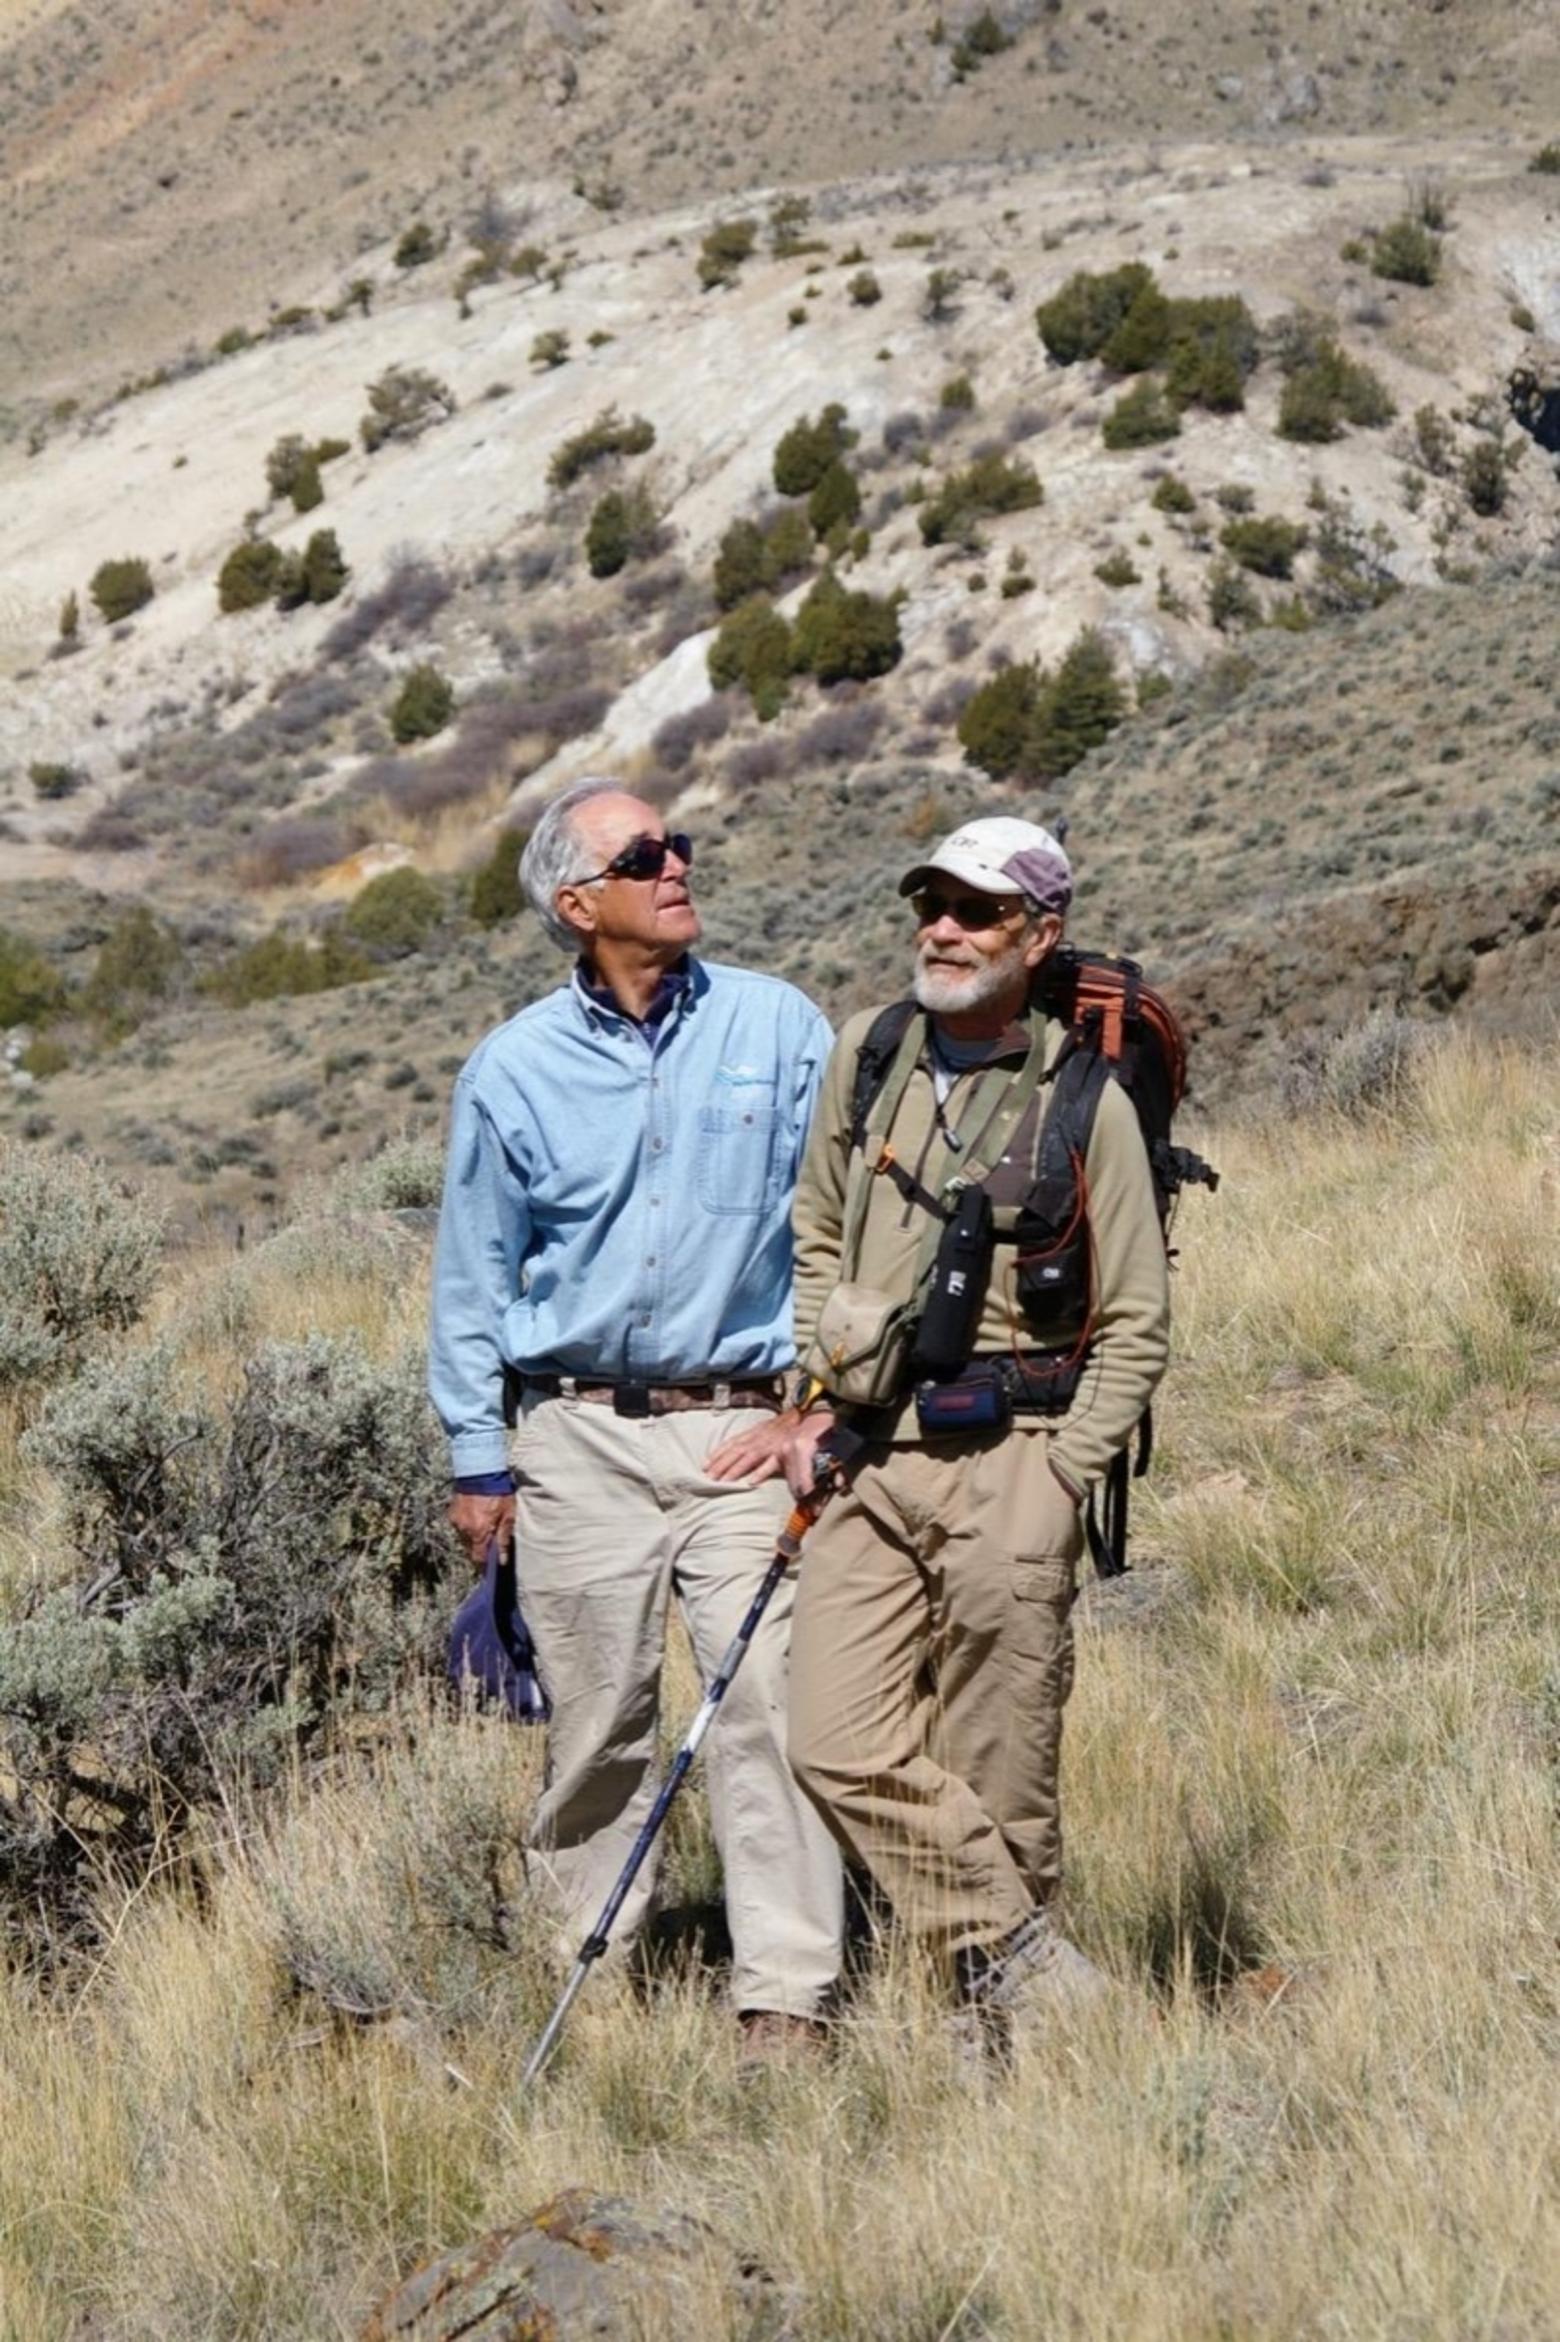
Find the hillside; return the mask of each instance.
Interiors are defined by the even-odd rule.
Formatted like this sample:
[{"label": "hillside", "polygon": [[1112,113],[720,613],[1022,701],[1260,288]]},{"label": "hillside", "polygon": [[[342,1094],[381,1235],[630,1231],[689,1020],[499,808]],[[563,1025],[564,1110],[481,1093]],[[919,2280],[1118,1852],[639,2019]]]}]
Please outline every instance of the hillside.
[{"label": "hillside", "polygon": [[1553,134],[1560,115],[1560,67],[1547,0],[1337,0],[1304,14],[1246,0],[1207,0],[1188,10],[1137,0],[1087,10],[1067,0],[1005,0],[992,14],[1014,45],[972,74],[959,69],[959,41],[983,11],[977,0],[785,0],[705,7],[697,0],[334,0],[304,8],[273,0],[228,8],[166,0],[8,0],[0,10],[0,175],[9,190],[0,271],[0,403],[102,390],[273,308],[321,300],[417,212],[459,222],[488,186],[562,198],[574,186],[631,217],[777,182],[812,190],[850,175],[937,168],[976,155],[1007,169],[1038,155],[1080,157],[1139,144],[1426,134],[1451,141],[1501,125],[1519,150]]}]

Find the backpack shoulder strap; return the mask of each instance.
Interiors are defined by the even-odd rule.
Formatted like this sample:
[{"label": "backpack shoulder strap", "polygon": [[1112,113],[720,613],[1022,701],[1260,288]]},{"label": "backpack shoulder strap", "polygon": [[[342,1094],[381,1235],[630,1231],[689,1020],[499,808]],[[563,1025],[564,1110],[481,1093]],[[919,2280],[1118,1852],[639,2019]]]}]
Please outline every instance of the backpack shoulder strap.
[{"label": "backpack shoulder strap", "polygon": [[908,998],[893,1002],[878,1012],[864,1035],[857,1056],[852,1089],[850,1141],[853,1152],[863,1146],[872,1111],[908,1029],[918,1012],[916,1001]]}]

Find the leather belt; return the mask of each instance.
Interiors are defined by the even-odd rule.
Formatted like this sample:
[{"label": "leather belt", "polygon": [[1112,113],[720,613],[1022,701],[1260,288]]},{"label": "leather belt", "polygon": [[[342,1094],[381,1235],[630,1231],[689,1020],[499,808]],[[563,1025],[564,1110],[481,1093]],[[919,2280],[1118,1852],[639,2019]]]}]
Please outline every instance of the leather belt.
[{"label": "leather belt", "polygon": [[522,1390],[543,1396],[568,1398],[610,1406],[620,1416],[644,1418],[697,1409],[757,1409],[778,1413],[784,1404],[782,1385],[779,1377],[745,1377],[661,1385],[621,1381],[597,1381],[562,1375],[523,1375]]}]

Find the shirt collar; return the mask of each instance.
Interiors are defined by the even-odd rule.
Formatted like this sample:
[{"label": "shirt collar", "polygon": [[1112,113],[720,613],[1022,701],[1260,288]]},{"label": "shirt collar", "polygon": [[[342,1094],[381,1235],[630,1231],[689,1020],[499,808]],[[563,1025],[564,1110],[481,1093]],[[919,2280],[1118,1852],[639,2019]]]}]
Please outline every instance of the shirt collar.
[{"label": "shirt collar", "polygon": [[588,961],[581,957],[576,966],[575,980],[588,1005],[599,1013],[618,1017],[642,1030],[652,1030],[660,1026],[692,989],[692,968],[685,954],[674,966],[662,973],[643,1016],[635,1019],[622,1009],[611,989],[597,979]]}]

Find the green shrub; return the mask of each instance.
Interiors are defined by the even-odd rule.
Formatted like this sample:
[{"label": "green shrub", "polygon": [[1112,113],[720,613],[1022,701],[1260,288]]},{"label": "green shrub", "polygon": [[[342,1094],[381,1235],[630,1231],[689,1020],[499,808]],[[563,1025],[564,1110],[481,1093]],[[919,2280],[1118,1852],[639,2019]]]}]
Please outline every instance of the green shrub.
[{"label": "green shrub", "polygon": [[[159,1345],[99,1359],[49,1401],[27,1446],[65,1493],[78,1581],[42,1597],[7,1633],[0,1656],[0,1766],[7,1780],[7,1868],[36,1883],[34,1903],[84,1922],[93,1878],[106,1860],[130,1878],[167,1865],[170,1829],[194,1807],[228,1798],[232,1780],[273,1784],[326,1743],[346,1707],[381,1711],[434,1661],[461,1573],[445,1523],[439,1444],[414,1353],[386,1364],[352,1341],[316,1336],[296,1346],[270,1345],[248,1360],[237,1395],[176,1381],[169,1352]],[[97,1778],[114,1784],[87,1844],[73,1827],[71,1787],[77,1759],[88,1748]],[[89,1581],[100,1591],[109,1572],[111,1599],[83,1600]]]},{"label": "green shrub", "polygon": [[57,624],[58,641],[61,645],[73,649],[78,646],[80,623],[80,607],[78,594],[72,589],[66,595],[61,603]]},{"label": "green shrub", "polygon": [[1021,459],[1010,460],[993,451],[975,459],[968,466],[945,477],[938,490],[921,505],[917,519],[924,544],[933,545],[946,541],[969,542],[980,517],[1039,507],[1044,497],[1042,485],[1031,467]]},{"label": "green shrub", "polygon": [[877,304],[882,298],[881,286],[875,273],[869,268],[862,268],[851,277],[847,285],[848,297],[854,305],[866,307]]},{"label": "green shrub", "polygon": [[1102,425],[1102,436],[1107,449],[1120,450],[1155,444],[1180,434],[1180,421],[1176,410],[1153,379],[1146,376],[1121,396],[1106,416]]},{"label": "green shrub", "polygon": [[470,915],[476,924],[487,929],[504,923],[519,914],[526,904],[518,874],[519,858],[530,836],[528,828],[507,828],[499,834],[487,858],[472,875],[469,903]]},{"label": "green shrub", "polygon": [[349,942],[338,923],[325,928],[317,944],[280,928],[236,952],[207,979],[203,988],[235,1007],[300,995],[310,995],[366,979],[376,973],[373,962]]},{"label": "green shrub", "polygon": [[1364,427],[1378,427],[1391,419],[1396,410],[1382,382],[1369,366],[1348,356],[1332,336],[1323,332],[1301,346],[1301,362],[1288,372],[1280,402],[1278,426],[1279,435],[1295,441],[1324,443],[1340,437],[1345,422]]},{"label": "green shrub", "polygon": [[0,1389],[15,1389],[54,1377],[77,1363],[88,1349],[139,1321],[151,1296],[163,1251],[163,1215],[143,1199],[118,1185],[91,1157],[65,1154],[42,1156],[0,1140]]},{"label": "green shrub", "polygon": [[448,724],[454,709],[455,699],[453,687],[446,676],[430,663],[423,662],[413,667],[405,676],[388,712],[388,718],[393,738],[398,744],[405,745],[435,736]]},{"label": "green shrub", "polygon": [[964,412],[973,411],[976,405],[976,396],[973,385],[968,375],[961,374],[945,381],[940,388],[938,402],[939,408],[945,411]]},{"label": "green shrub", "polygon": [[1131,262],[1104,274],[1075,273],[1059,291],[1036,309],[1036,325],[1049,357],[1064,366],[1099,354],[1145,288],[1154,288],[1153,272],[1142,262]]},{"label": "green shrub", "polygon": [[1080,633],[1040,692],[1026,745],[1028,768],[1039,779],[1059,778],[1108,737],[1127,712],[1126,696],[1116,676],[1108,646],[1096,630],[1087,629]]},{"label": "green shrub", "polygon": [[566,329],[555,329],[540,331],[533,339],[529,353],[529,361],[533,366],[546,370],[554,370],[566,363],[569,357],[570,337]]},{"label": "green shrub", "polygon": [[1161,670],[1147,670],[1138,679],[1136,690],[1137,707],[1141,711],[1145,710],[1173,694],[1174,685],[1170,676]]},{"label": "green shrub", "polygon": [[737,519],[727,526],[718,546],[713,573],[713,588],[717,607],[726,611],[774,585],[771,552],[764,532],[754,520]]},{"label": "green shrub", "polygon": [[403,270],[410,270],[428,263],[437,257],[442,247],[441,239],[425,220],[417,220],[404,231],[394,248],[393,257],[394,265]]},{"label": "green shrub", "polygon": [[308,604],[324,604],[340,594],[350,574],[333,530],[312,532],[302,552],[284,553],[276,574],[275,597],[277,608],[286,611]]},{"label": "green shrub", "polygon": [[929,270],[923,291],[922,302],[922,315],[928,322],[937,323],[945,321],[953,312],[955,300],[961,280],[960,272],[950,267],[940,266]]},{"label": "green shrub", "polygon": [[71,1061],[69,1052],[61,1042],[49,1035],[39,1035],[34,1037],[23,1051],[19,1062],[23,1070],[37,1079],[46,1079],[68,1068]]},{"label": "green shrub", "polygon": [[998,779],[1008,778],[1023,768],[1025,749],[1041,686],[1041,671],[1035,661],[1027,661],[1005,666],[973,693],[959,716],[957,731],[967,761]]},{"label": "green shrub", "polygon": [[155,590],[148,563],[138,556],[106,560],[99,566],[89,582],[89,592],[102,617],[111,625],[128,617],[153,600]]},{"label": "green shrub", "polygon": [[968,78],[989,58],[1014,46],[1014,37],[1007,32],[989,6],[973,20],[953,49],[951,61],[955,78],[961,80]]},{"label": "green shrub", "polygon": [[1048,674],[1035,662],[1022,662],[1001,670],[973,695],[961,715],[957,729],[967,761],[999,779],[1019,774],[1032,779],[1056,778],[1066,773],[1121,722],[1128,707],[1105,641],[1094,629],[1080,633],[1053,674]]},{"label": "green shrub", "polygon": [[1372,239],[1370,264],[1373,274],[1382,279],[1427,287],[1438,279],[1441,262],[1441,240],[1423,221],[1405,213],[1390,223]]},{"label": "green shrub", "polygon": [[564,490],[593,465],[610,457],[643,453],[655,444],[655,427],[642,417],[620,418],[614,406],[601,412],[588,427],[561,443],[550,458],[547,475],[549,486]]},{"label": "green shrub", "polygon": [[1502,444],[1492,438],[1481,436],[1467,452],[1461,466],[1461,482],[1466,499],[1472,511],[1482,517],[1496,517],[1505,507],[1507,499],[1508,463]]},{"label": "green shrub", "polygon": [[1120,588],[1140,582],[1140,575],[1126,549],[1118,548],[1094,568],[1094,576],[1111,588]]},{"label": "green shrub", "polygon": [[626,489],[607,491],[594,506],[586,529],[585,548],[590,573],[598,578],[615,575],[632,560],[644,558],[655,549],[659,537],[660,516],[650,490],[640,482]]},{"label": "green shrub", "polygon": [[745,686],[760,720],[769,721],[783,705],[793,667],[793,632],[784,617],[761,595],[754,595],[732,610],[722,623],[707,653],[708,672],[716,689]]},{"label": "green shrub", "polygon": [[65,1005],[66,984],[45,956],[25,940],[0,927],[0,1030],[17,1025],[40,1023]]},{"label": "green shrub", "polygon": [[700,285],[707,289],[732,283],[742,265],[753,253],[757,236],[757,223],[751,218],[743,217],[719,222],[702,238],[697,274]]},{"label": "green shrub", "polygon": [[527,244],[516,249],[508,261],[509,272],[512,276],[535,282],[539,281],[548,268],[548,255],[546,249],[534,244]]},{"label": "green shrub", "polygon": [[1261,603],[1248,578],[1236,564],[1221,558],[1211,566],[1207,581],[1206,602],[1209,619],[1221,632],[1261,622]]},{"label": "green shrub", "polygon": [[353,898],[342,920],[349,935],[377,956],[400,958],[419,950],[442,922],[444,905],[440,890],[429,877],[408,864],[385,872],[370,880]]},{"label": "green shrub", "polygon": [[807,517],[816,539],[827,539],[842,523],[847,527],[858,519],[861,511],[861,495],[855,476],[843,462],[835,460],[822,475],[809,495]]},{"label": "green shrub", "polygon": [[222,357],[237,354],[253,346],[255,338],[245,326],[238,325],[223,332],[213,345],[215,353]]},{"label": "green shrub", "polygon": [[319,479],[320,457],[300,434],[286,434],[274,444],[266,459],[265,471],[268,494],[273,499],[289,498],[300,511],[310,508],[298,501],[300,494],[311,495],[316,505],[324,494]]},{"label": "green shrub", "polygon": [[902,653],[897,601],[843,588],[830,570],[825,572],[806,596],[798,610],[792,645],[792,660],[796,670],[811,674],[824,685],[847,680],[868,681],[894,668]]},{"label": "green shrub", "polygon": [[281,550],[268,539],[245,539],[231,551],[222,564],[217,581],[219,608],[224,614],[232,614],[253,608],[270,601],[275,593],[283,561]]},{"label": "green shrub", "polygon": [[38,761],[29,765],[29,779],[37,796],[44,801],[58,801],[73,794],[85,777],[79,768],[68,763],[51,761]]},{"label": "green shrub", "polygon": [[1292,576],[1294,558],[1309,540],[1309,530],[1302,524],[1293,523],[1278,516],[1232,518],[1221,532],[1220,542],[1240,567],[1262,576],[1287,580]]},{"label": "green shrub", "polygon": [[455,412],[456,400],[449,388],[426,369],[391,366],[367,389],[369,408],[359,422],[359,434],[364,448],[371,453],[391,440],[414,440],[426,429],[449,418]]},{"label": "green shrub", "polygon": [[1187,484],[1174,474],[1168,474],[1156,484],[1151,501],[1154,508],[1163,512],[1181,515],[1188,514],[1196,509],[1196,497]]},{"label": "green shrub", "polygon": [[1534,153],[1526,167],[1530,173],[1548,175],[1560,175],[1560,141],[1550,141]]},{"label": "green shrub", "polygon": [[184,954],[176,937],[143,905],[122,914],[99,946],[92,971],[81,993],[81,1008],[107,1032],[119,1038],[137,1027],[153,1005],[168,998],[176,988],[184,968]]},{"label": "green shrub", "polygon": [[784,433],[774,448],[771,471],[777,492],[788,497],[808,496],[831,466],[855,443],[856,434],[846,428],[846,408],[836,403],[826,406],[816,420],[803,416]]},{"label": "green shrub", "polygon": [[1380,605],[1400,590],[1400,583],[1387,564],[1386,555],[1391,549],[1391,537],[1379,521],[1367,529],[1358,521],[1347,502],[1322,496],[1318,505],[1320,516],[1314,534],[1314,568],[1310,588],[1313,605],[1326,614],[1351,616]]},{"label": "green shrub", "polygon": [[781,511],[770,525],[764,540],[775,583],[802,575],[811,567],[814,555],[813,537],[808,518],[800,509],[790,508]]}]

